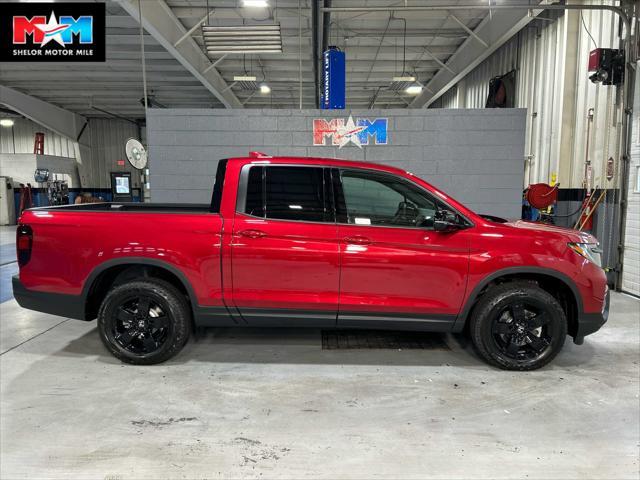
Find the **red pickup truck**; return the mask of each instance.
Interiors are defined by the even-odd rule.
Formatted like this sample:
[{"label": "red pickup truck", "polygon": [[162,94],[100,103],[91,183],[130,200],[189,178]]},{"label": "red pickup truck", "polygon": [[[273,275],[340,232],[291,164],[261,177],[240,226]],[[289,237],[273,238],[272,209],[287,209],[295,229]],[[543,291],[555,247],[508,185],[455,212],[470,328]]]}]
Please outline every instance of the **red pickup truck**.
[{"label": "red pickup truck", "polygon": [[478,215],[428,183],[403,170],[377,164],[317,158],[250,156],[219,161],[211,205],[116,204],[108,203],[36,208],[23,212],[17,231],[17,250],[20,272],[13,280],[14,298],[25,308],[83,320],[97,319],[101,338],[112,354],[126,363],[153,364],[169,359],[181,350],[195,326],[249,326],[388,329],[445,332],[468,331],[480,355],[491,364],[505,369],[528,370],[544,366],[559,352],[568,333],[577,344],[604,324],[608,314],[608,288],[596,239],[589,234],[557,227]]}]

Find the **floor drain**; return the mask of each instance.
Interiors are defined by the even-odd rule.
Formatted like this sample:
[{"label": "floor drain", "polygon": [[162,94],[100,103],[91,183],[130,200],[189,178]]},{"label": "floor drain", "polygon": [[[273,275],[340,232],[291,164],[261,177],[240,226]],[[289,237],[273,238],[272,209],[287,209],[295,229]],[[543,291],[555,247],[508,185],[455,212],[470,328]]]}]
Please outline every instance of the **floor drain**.
[{"label": "floor drain", "polygon": [[445,340],[445,334],[439,333],[382,331],[376,330],[322,330],[322,350],[349,349],[417,349],[440,350],[450,350]]}]

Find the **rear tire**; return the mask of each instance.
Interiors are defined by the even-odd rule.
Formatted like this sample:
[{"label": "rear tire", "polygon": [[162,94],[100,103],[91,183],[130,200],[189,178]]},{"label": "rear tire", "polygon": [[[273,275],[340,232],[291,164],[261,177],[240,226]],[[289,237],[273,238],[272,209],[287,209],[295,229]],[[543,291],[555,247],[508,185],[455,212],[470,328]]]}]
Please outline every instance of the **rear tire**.
[{"label": "rear tire", "polygon": [[117,358],[126,363],[144,365],[161,363],[176,355],[185,345],[191,333],[191,318],[189,305],[181,292],[168,282],[158,279],[146,278],[119,285],[108,292],[98,312],[98,328],[101,339],[109,351]]},{"label": "rear tire", "polygon": [[561,350],[567,334],[567,321],[565,313],[558,301],[550,294],[533,283],[521,282],[514,282],[495,286],[485,293],[473,310],[470,325],[470,332],[472,340],[480,355],[490,364],[503,369],[523,371],[538,369],[550,362]]}]

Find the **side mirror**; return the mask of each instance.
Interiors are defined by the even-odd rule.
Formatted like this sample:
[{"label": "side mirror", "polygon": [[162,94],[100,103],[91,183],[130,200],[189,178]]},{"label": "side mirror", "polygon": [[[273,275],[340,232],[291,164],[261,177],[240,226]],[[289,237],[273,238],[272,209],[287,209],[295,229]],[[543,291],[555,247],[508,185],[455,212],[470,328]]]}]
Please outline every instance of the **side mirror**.
[{"label": "side mirror", "polygon": [[437,211],[434,221],[434,230],[443,233],[447,233],[462,229],[464,225],[458,217],[458,215],[448,210],[442,210]]}]

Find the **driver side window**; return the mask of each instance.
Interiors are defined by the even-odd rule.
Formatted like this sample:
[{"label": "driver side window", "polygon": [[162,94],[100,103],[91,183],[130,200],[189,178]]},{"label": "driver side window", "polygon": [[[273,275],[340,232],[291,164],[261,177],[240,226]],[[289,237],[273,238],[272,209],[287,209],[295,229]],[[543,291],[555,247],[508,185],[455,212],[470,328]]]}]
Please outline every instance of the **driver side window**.
[{"label": "driver side window", "polygon": [[434,217],[438,209],[436,201],[429,195],[417,187],[402,179],[389,175],[358,171],[341,171],[341,177],[348,224],[363,225],[368,225],[433,228]]}]

